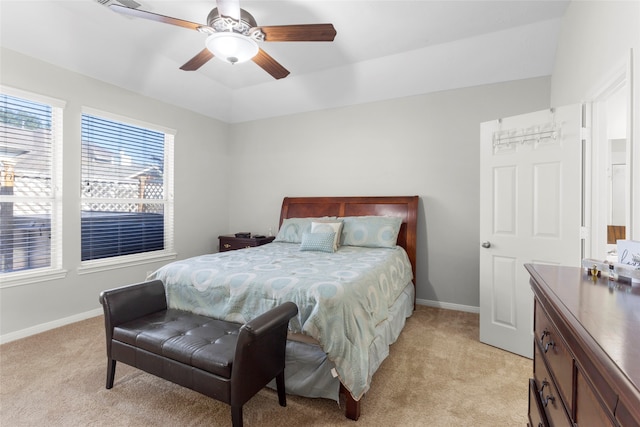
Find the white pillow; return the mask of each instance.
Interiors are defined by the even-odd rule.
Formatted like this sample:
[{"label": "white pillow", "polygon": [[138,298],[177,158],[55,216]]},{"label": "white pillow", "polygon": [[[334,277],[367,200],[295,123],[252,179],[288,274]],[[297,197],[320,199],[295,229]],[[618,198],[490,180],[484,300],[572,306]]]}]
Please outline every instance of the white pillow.
[{"label": "white pillow", "polygon": [[341,221],[316,221],[312,222],[311,227],[311,233],[335,233],[333,245],[334,251],[338,249],[343,222]]}]

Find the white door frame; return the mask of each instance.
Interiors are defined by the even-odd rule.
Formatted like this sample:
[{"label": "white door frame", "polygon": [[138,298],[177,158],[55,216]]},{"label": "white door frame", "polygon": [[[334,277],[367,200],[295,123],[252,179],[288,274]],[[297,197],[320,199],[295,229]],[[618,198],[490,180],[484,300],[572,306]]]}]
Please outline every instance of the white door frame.
[{"label": "white door frame", "polygon": [[634,133],[634,103],[632,67],[632,50],[628,56],[619,64],[597,85],[589,93],[586,114],[587,127],[592,128],[591,137],[587,141],[584,164],[585,169],[584,214],[584,224],[587,230],[584,252],[584,257],[604,260],[608,251],[614,250],[614,245],[607,245],[607,233],[606,226],[608,221],[610,192],[606,186],[609,179],[608,168],[610,157],[607,145],[606,106],[611,96],[621,90],[626,92],[627,100],[626,129],[627,147],[626,154],[627,170],[626,185],[628,189],[626,196],[626,238],[640,240],[640,197],[634,197],[634,192],[640,191],[639,186],[633,182],[640,177],[640,148]]}]

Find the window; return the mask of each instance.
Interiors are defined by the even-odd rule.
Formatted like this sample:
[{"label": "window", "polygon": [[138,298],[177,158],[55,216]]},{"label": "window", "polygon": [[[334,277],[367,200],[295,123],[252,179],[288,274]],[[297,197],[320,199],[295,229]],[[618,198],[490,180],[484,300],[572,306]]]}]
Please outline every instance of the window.
[{"label": "window", "polygon": [[22,279],[61,272],[61,188],[62,109],[65,103],[17,90],[0,86],[0,276],[5,284],[13,284]]},{"label": "window", "polygon": [[85,109],[82,118],[81,258],[84,264],[98,260],[117,261],[121,265],[123,255],[136,259],[173,252],[173,214],[172,191],[173,135],[148,125],[134,124],[129,120]]}]

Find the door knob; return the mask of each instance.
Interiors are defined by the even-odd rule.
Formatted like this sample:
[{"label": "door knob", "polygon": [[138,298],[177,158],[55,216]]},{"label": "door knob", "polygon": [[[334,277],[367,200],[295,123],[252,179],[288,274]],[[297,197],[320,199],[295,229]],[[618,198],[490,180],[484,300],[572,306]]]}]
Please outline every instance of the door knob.
[{"label": "door knob", "polygon": [[486,242],[482,242],[481,246],[484,248],[489,248],[491,247],[491,243],[488,241],[484,241]]}]

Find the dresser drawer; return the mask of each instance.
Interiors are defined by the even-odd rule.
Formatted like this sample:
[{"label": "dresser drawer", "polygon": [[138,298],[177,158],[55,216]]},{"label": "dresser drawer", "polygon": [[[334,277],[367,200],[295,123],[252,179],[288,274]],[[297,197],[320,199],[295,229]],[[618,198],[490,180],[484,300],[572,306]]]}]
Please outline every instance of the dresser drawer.
[{"label": "dresser drawer", "polygon": [[535,384],[549,425],[555,427],[560,427],[564,426],[569,427],[573,425],[559,396],[555,383],[548,370],[543,357],[539,344],[536,342],[534,345],[534,372]]},{"label": "dresser drawer", "polygon": [[573,402],[572,395],[575,371],[574,368],[574,360],[568,349],[567,345],[540,305],[536,301],[535,316],[535,338],[546,361],[550,371],[556,381],[556,385],[569,414],[573,414]]},{"label": "dresser drawer", "polygon": [[621,396],[621,398],[615,412],[616,421],[617,421],[619,425],[625,427],[640,426],[640,409],[635,405],[625,402],[625,396]]},{"label": "dresser drawer", "polygon": [[529,379],[529,412],[528,410],[529,425],[531,427],[547,427],[548,425],[545,414],[536,385],[535,379]]},{"label": "dresser drawer", "polygon": [[603,427],[616,425],[611,419],[609,411],[605,410],[603,406],[600,402],[588,381],[579,368],[576,375],[576,424],[582,427]]}]

